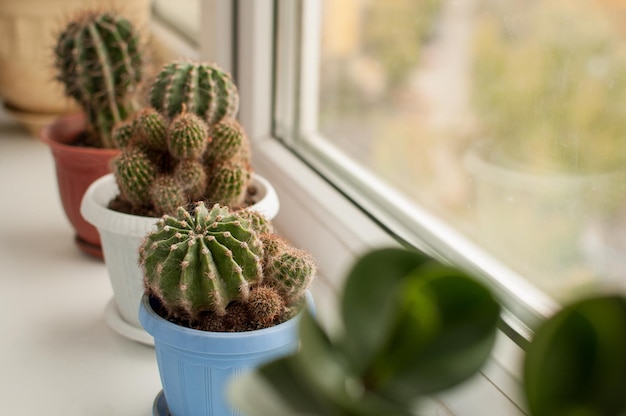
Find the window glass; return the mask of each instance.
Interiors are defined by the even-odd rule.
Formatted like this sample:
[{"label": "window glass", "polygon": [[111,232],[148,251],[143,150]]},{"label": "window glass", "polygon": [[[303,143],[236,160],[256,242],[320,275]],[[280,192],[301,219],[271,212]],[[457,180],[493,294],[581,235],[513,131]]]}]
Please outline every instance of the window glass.
[{"label": "window glass", "polygon": [[[315,72],[302,68],[301,90],[316,86],[314,105],[299,117],[315,120],[316,137],[359,164],[418,205],[430,211],[499,258],[541,290],[558,300],[599,289],[621,287],[626,265],[626,183],[623,169],[626,147],[626,3],[615,0],[322,0],[316,36],[320,51],[303,49],[303,54],[317,53]],[[305,130],[301,140],[315,141]]]}]

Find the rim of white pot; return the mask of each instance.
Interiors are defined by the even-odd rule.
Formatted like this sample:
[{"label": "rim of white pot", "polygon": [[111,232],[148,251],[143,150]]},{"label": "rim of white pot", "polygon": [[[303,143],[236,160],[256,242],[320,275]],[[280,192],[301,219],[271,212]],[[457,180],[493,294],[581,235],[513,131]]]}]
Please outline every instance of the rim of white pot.
[{"label": "rim of white pot", "polygon": [[[112,210],[108,208],[109,202],[120,193],[113,173],[109,173],[94,181],[88,188],[81,202],[81,213],[86,221],[103,230],[139,237],[146,236],[146,230],[154,226],[158,218],[133,215]],[[269,181],[260,175],[252,173],[252,184],[256,186],[257,191],[253,198],[257,201],[246,209],[257,211],[271,221],[277,214],[280,207],[278,196],[274,188]]]}]

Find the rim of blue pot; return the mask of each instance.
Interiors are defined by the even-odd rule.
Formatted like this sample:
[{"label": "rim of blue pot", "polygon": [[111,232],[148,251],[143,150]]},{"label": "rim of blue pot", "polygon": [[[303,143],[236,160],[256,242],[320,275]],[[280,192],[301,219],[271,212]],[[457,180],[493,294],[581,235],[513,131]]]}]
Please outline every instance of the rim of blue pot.
[{"label": "rim of blue pot", "polygon": [[[207,352],[223,354],[230,354],[249,353],[256,348],[260,351],[281,347],[285,344],[284,336],[278,336],[287,332],[295,340],[297,336],[297,327],[302,311],[292,318],[280,324],[263,329],[240,332],[215,332],[198,330],[186,327],[170,322],[156,313],[150,304],[150,297],[144,293],[141,300],[139,311],[139,319],[141,324],[148,333],[154,337],[155,345],[162,343],[177,348],[197,352]],[[306,294],[307,308],[313,312],[314,307],[312,294],[307,290]],[[256,344],[259,337],[265,338],[263,344]]]}]

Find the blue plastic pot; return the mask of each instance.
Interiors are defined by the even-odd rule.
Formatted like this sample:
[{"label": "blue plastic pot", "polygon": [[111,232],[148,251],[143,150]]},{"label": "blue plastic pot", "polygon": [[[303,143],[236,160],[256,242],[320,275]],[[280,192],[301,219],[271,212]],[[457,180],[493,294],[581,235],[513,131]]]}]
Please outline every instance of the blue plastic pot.
[{"label": "blue plastic pot", "polygon": [[[154,337],[154,344],[163,392],[171,416],[223,416],[240,414],[227,402],[226,389],[231,377],[269,361],[294,352],[298,345],[298,323],[300,315],[279,325],[261,330],[233,333],[210,332],[191,329],[167,321],[153,311],[148,297],[144,295],[140,304],[139,319],[145,330]],[[313,308],[312,296],[307,292],[308,308]]]}]

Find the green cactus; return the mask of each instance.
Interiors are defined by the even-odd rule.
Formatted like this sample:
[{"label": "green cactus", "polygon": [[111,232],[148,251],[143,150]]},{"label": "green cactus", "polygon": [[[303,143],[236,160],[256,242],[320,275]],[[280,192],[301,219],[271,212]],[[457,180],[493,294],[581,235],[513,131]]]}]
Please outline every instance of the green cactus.
[{"label": "green cactus", "polygon": [[180,160],[187,159],[199,159],[203,155],[208,143],[208,126],[198,116],[192,113],[185,112],[176,116],[169,125],[167,145],[170,153],[173,157]]},{"label": "green cactus", "polygon": [[164,149],[167,144],[166,136],[167,132],[166,122],[162,115],[152,108],[148,108],[141,110],[133,115],[133,138],[144,146],[149,149],[158,150]]},{"label": "green cactus", "polygon": [[154,180],[149,189],[150,199],[158,212],[169,213],[171,214],[176,212],[177,208],[184,205],[188,202],[186,195],[175,178],[170,175],[161,175]]},{"label": "green cactus", "polygon": [[[244,209],[237,211],[238,216],[248,221],[253,229],[260,235],[263,240],[267,236],[274,236],[274,228],[270,221],[265,218],[265,216],[256,211],[247,209]],[[264,245],[266,245],[265,240],[264,241]]]},{"label": "green cactus", "polygon": [[304,292],[310,284],[316,271],[314,260],[310,254],[302,250],[292,247],[283,239],[274,235],[268,234],[261,236],[265,250],[264,266],[265,282],[266,285],[275,289],[288,303],[292,303],[297,299],[302,297]]},{"label": "green cactus", "polygon": [[64,84],[66,94],[76,100],[83,108],[86,114],[93,146],[109,148],[116,146],[111,137],[111,130],[115,124],[125,119],[139,107],[134,96],[142,79],[142,57],[139,36],[129,21],[110,12],[88,11],[82,13],[67,25],[57,38],[54,63],[57,73],[56,78]]},{"label": "green cactus", "polygon": [[249,180],[249,173],[247,167],[230,161],[214,168],[211,172],[206,191],[206,196],[209,201],[231,206],[239,206],[243,204],[245,197],[247,188],[247,184]]},{"label": "green cactus", "polygon": [[132,145],[123,149],[121,153],[112,160],[112,169],[122,197],[134,206],[139,206],[146,205],[150,200],[149,189],[152,183],[156,178],[158,173],[158,169],[147,153],[138,146]]},{"label": "green cactus", "polygon": [[193,159],[186,159],[179,162],[175,168],[173,173],[174,177],[183,191],[186,192],[191,201],[197,201],[202,199],[205,191],[207,179],[207,174],[201,161]]},{"label": "green cactus", "polygon": [[113,128],[111,132],[111,137],[115,148],[123,148],[129,145],[132,139],[133,131],[134,130],[132,120],[127,119],[117,123]]},{"label": "green cactus", "polygon": [[215,205],[210,210],[200,201],[192,213],[180,207],[175,216],[164,215],[158,222],[156,230],[148,235],[140,249],[140,261],[144,274],[145,287],[148,293],[158,298],[163,306],[171,315],[197,317],[200,313],[211,311],[218,315],[224,315],[229,302],[236,300],[244,301],[248,299],[251,287],[261,282],[263,247],[261,241],[246,221],[231,212],[228,208]]},{"label": "green cactus", "polygon": [[226,160],[231,159],[241,152],[243,146],[248,140],[242,127],[236,119],[225,119],[213,126],[210,132],[211,142],[207,149],[207,159],[211,161],[220,160]]},{"label": "green cactus", "polygon": [[165,65],[156,78],[152,85],[149,97],[150,104],[165,116],[171,118],[183,112],[184,109],[201,117],[210,127],[225,118],[230,118],[235,116],[238,110],[238,91],[229,74],[223,71],[216,66],[203,63],[196,63],[179,61]]}]

